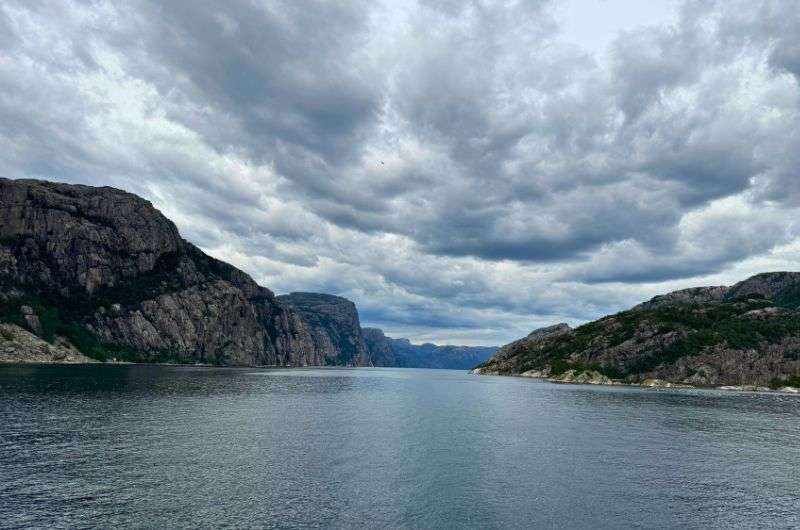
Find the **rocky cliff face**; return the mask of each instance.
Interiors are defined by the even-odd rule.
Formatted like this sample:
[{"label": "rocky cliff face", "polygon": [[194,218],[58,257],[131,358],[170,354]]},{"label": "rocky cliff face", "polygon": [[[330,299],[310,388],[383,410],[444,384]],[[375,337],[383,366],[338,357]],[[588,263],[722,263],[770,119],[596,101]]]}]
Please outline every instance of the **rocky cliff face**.
[{"label": "rocky cliff face", "polygon": [[299,312],[280,302],[268,289],[258,286],[248,275],[228,264],[215,260],[181,238],[175,226],[146,200],[116,189],[60,184],[40,181],[0,179],[0,321],[19,325],[47,341],[64,340],[86,354],[97,358],[116,357],[139,361],[198,362],[235,365],[317,365],[332,357],[350,357],[360,363],[365,361],[363,340],[341,354],[335,350],[343,342],[321,340],[317,322],[327,319],[327,313],[312,324],[312,314]]},{"label": "rocky cliff face", "polygon": [[401,367],[405,366],[400,358],[396,355],[389,338],[385,336],[381,329],[373,328],[362,328],[362,334],[364,338],[367,349],[374,366],[385,367]]},{"label": "rocky cliff face", "polygon": [[318,356],[313,364],[322,365],[368,366],[372,363],[363,337],[358,314],[355,304],[347,299],[331,295],[315,293],[296,292],[287,295],[277,296],[278,300],[298,313],[308,323],[313,347]]},{"label": "rocky cliff face", "polygon": [[651,379],[698,385],[782,385],[787,381],[800,382],[800,273],[779,272],[760,274],[730,287],[708,287],[683,290],[656,297],[629,310],[571,329],[565,325],[538,330],[526,338],[503,347],[488,361],[479,367],[479,373],[510,374],[534,373],[557,376],[570,370],[595,371],[612,378],[635,382]]},{"label": "rocky cliff face", "polygon": [[431,368],[468,369],[489,358],[498,349],[495,347],[438,345],[429,343],[421,344],[413,344],[407,339],[396,339],[385,336],[382,330],[373,328],[365,328],[363,332],[368,349],[375,366],[396,366],[414,368]]}]

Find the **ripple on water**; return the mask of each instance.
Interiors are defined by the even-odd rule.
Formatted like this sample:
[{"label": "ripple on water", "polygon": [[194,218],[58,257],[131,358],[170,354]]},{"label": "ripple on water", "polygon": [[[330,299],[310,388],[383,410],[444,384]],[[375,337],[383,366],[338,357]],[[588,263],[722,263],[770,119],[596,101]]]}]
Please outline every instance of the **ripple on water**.
[{"label": "ripple on water", "polygon": [[517,378],[479,377],[448,370],[299,368],[264,370],[196,367],[100,366],[1,366],[0,377],[0,527],[264,527],[285,528],[334,527],[448,528],[613,527],[798,527],[800,499],[800,397],[774,394],[743,394],[701,390],[656,391],[627,387],[567,386]]}]

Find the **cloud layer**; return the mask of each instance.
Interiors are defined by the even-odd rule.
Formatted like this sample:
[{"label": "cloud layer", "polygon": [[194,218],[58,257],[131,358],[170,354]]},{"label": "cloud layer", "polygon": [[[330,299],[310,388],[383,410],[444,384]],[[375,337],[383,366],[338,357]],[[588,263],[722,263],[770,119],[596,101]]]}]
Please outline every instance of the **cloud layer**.
[{"label": "cloud layer", "polygon": [[0,5],[0,174],[118,186],[146,196],[177,223],[185,236],[216,256],[231,261],[277,292],[318,289],[355,299],[365,322],[413,339],[492,344],[514,339],[536,326],[564,320],[575,323],[620,309],[665,289],[703,283],[727,283],[762,269],[797,268],[800,200],[800,11],[790,1],[675,2],[673,17],[659,25],[631,27],[612,36],[607,49],[593,50],[569,43],[557,21],[557,1],[285,1],[62,3],[11,0]]}]

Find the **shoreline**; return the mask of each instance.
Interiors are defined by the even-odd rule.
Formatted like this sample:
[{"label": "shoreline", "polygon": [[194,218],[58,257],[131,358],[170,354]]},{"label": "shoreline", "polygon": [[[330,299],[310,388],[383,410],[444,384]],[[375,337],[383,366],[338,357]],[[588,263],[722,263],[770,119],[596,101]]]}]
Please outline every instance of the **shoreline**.
[{"label": "shoreline", "polygon": [[58,360],[47,361],[39,360],[10,360],[0,359],[0,366],[9,365],[53,365],[76,366],[80,365],[85,366],[117,366],[121,365],[144,366],[192,367],[218,368],[231,369],[280,369],[315,368],[380,368],[372,366],[347,366],[325,365],[305,365],[301,366],[273,365],[219,365],[207,363],[186,363],[152,362],[112,361],[102,361],[96,360],[80,361]]},{"label": "shoreline", "polygon": [[[800,388],[794,387],[783,387],[775,389],[766,386],[756,385],[694,385],[683,383],[677,383],[659,379],[646,379],[640,383],[635,383],[609,379],[567,380],[548,377],[538,372],[526,376],[527,372],[503,374],[495,372],[482,373],[479,368],[467,370],[467,374],[482,376],[512,377],[537,380],[560,385],[605,386],[625,386],[652,389],[678,389],[717,390],[729,392],[738,392],[793,395],[800,395]],[[162,362],[144,363],[125,361],[100,361],[96,360],[82,361],[68,361],[58,360],[50,361],[0,360],[0,366],[9,365],[52,365],[75,366],[152,366],[202,368],[245,369],[286,369],[309,368],[372,368],[368,366],[361,367],[353,366],[297,366],[275,365],[217,365],[206,363],[174,363]]]},{"label": "shoreline", "polygon": [[528,375],[524,372],[515,374],[503,374],[495,372],[482,373],[478,368],[467,372],[472,375],[485,376],[514,377],[528,379],[534,379],[560,385],[607,386],[627,386],[658,390],[658,389],[701,390],[718,390],[728,392],[759,393],[769,394],[800,395],[800,388],[794,387],[783,387],[776,389],[760,385],[694,385],[683,383],[678,383],[657,379],[646,379],[640,383],[634,383],[617,380],[582,380],[578,381],[570,380],[563,380],[543,375],[539,372],[535,375]]}]

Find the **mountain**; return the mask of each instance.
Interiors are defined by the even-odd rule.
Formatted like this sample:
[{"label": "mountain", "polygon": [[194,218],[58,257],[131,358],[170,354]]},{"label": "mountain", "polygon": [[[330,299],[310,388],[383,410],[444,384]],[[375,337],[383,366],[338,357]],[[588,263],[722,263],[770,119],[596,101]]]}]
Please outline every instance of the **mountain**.
[{"label": "mountain", "polygon": [[338,312],[321,303],[317,316],[311,306],[295,308],[293,294],[281,301],[268,289],[257,285],[247,274],[228,264],[212,258],[181,237],[175,225],[141,197],[113,188],[62,184],[42,181],[0,179],[0,322],[4,323],[0,339],[4,360],[27,360],[33,339],[41,339],[55,348],[38,347],[45,359],[50,351],[55,358],[83,354],[96,359],[112,358],[135,361],[201,362],[223,365],[274,365],[369,364],[354,307],[349,302],[342,333],[334,330]]},{"label": "mountain", "polygon": [[468,369],[489,358],[498,349],[495,347],[471,346],[453,346],[449,345],[441,346],[429,343],[418,345],[413,344],[407,339],[395,339],[385,336],[382,330],[374,328],[364,328],[363,333],[370,355],[375,366],[397,366],[413,368],[429,368]]},{"label": "mountain", "polygon": [[370,364],[370,357],[363,337],[356,305],[351,301],[341,297],[325,294],[301,292],[295,292],[290,294],[278,296],[277,300],[299,313],[309,326],[315,351],[330,352],[330,355],[317,360],[316,364],[366,366]]},{"label": "mountain", "polygon": [[757,275],[729,287],[719,286],[686,289],[659,296],[625,311],[599,319],[574,329],[562,324],[534,331],[529,336],[501,347],[491,359],[476,368],[475,372],[483,374],[516,374],[557,378],[574,377],[584,372],[595,374],[595,378],[620,379],[629,382],[656,380],[695,385],[743,385],[800,386],[800,272],[775,272]]},{"label": "mountain", "polygon": [[362,328],[362,335],[365,341],[366,346],[373,364],[380,367],[401,367],[405,366],[402,359],[396,354],[388,337],[386,337],[381,329],[373,328]]}]

